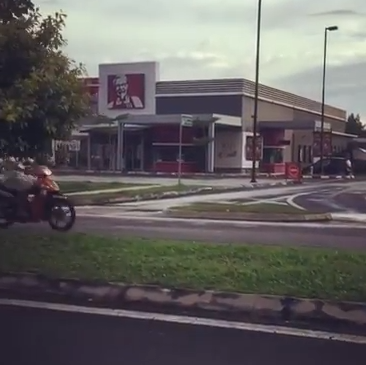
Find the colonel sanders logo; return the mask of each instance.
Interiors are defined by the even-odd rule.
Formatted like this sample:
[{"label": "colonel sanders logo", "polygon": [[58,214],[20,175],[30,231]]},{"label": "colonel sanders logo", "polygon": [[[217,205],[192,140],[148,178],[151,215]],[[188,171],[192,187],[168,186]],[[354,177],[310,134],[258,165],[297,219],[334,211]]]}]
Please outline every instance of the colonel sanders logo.
[{"label": "colonel sanders logo", "polygon": [[145,74],[123,74],[121,75],[112,75],[108,76],[108,109],[112,110],[119,109],[144,109],[144,78]]}]

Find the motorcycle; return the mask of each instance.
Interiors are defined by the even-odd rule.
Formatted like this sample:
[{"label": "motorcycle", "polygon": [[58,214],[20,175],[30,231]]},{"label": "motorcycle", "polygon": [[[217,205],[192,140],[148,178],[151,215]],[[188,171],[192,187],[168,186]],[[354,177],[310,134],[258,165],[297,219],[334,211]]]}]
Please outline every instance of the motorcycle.
[{"label": "motorcycle", "polygon": [[52,172],[47,166],[39,166],[28,173],[31,174],[37,178],[35,185],[28,193],[28,197],[26,207],[26,213],[24,217],[19,217],[16,198],[17,192],[7,188],[0,183],[0,228],[5,229],[16,223],[34,223],[47,222],[53,230],[64,232],[68,231],[75,225],[76,215],[74,204],[66,196],[61,193],[59,186],[52,178]]}]

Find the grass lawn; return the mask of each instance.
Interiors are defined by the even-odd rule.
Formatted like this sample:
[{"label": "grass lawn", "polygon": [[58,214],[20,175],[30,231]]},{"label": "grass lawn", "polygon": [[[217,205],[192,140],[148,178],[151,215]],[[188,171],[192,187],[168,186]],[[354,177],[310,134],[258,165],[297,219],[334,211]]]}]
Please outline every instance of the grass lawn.
[{"label": "grass lawn", "polygon": [[173,210],[183,211],[206,212],[234,213],[252,213],[285,214],[302,214],[307,213],[307,211],[301,210],[289,205],[281,205],[265,203],[257,204],[245,205],[238,203],[222,203],[224,204],[216,203],[194,203],[194,204],[183,206],[178,207],[174,207]]},{"label": "grass lawn", "polygon": [[166,185],[159,186],[155,186],[151,187],[147,186],[143,186],[139,189],[135,189],[127,190],[116,192],[110,192],[94,194],[93,195],[87,194],[86,195],[78,194],[77,196],[73,196],[73,200],[77,201],[79,200],[86,199],[90,200],[91,199],[96,202],[101,201],[101,202],[110,199],[127,198],[131,198],[131,197],[148,195],[174,191],[178,192],[185,191],[197,188],[196,186],[179,185],[175,185],[165,186]]},{"label": "grass lawn", "polygon": [[181,287],[199,289],[212,289],[253,293],[260,293],[361,301],[366,301],[366,253],[316,249],[262,246],[197,244],[193,242],[184,242],[127,238],[111,238],[80,234],[62,234],[46,233],[22,235],[10,230],[3,233],[0,242],[0,271],[34,271],[53,276],[89,279],[101,279],[128,283],[155,284],[171,287]]},{"label": "grass lawn", "polygon": [[96,190],[119,189],[127,188],[138,185],[136,184],[130,184],[118,182],[102,182],[80,181],[57,181],[57,182],[61,189],[62,193],[70,193],[90,191]]}]

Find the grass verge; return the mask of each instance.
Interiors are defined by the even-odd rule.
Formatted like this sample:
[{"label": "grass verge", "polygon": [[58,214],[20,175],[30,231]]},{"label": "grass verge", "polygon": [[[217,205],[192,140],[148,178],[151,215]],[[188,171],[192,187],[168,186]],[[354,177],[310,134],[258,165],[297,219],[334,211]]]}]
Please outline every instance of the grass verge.
[{"label": "grass verge", "polygon": [[265,203],[257,204],[244,205],[239,203],[221,203],[194,203],[194,204],[172,208],[172,210],[190,212],[188,211],[201,212],[209,212],[232,213],[249,213],[272,214],[305,214],[310,212],[301,210],[289,205],[281,205]]},{"label": "grass verge", "polygon": [[100,190],[115,189],[121,189],[136,186],[136,184],[131,184],[116,182],[102,182],[80,181],[59,181],[57,182],[61,189],[62,193],[70,193],[90,191]]},{"label": "grass verge", "polygon": [[167,192],[181,192],[197,188],[197,186],[176,185],[167,186],[141,187],[141,189],[134,189],[115,192],[98,193],[94,195],[86,194],[85,195],[81,194],[71,197],[76,201],[91,200],[95,203],[102,202],[115,199],[132,198],[138,196],[142,197],[144,196],[148,196],[152,194],[159,194]]},{"label": "grass verge", "polygon": [[366,301],[366,253],[316,249],[262,246],[197,244],[193,242],[184,242],[140,239],[132,238],[111,238],[80,234],[31,234],[23,235],[8,231],[2,234],[0,242],[0,271],[36,271],[50,276],[87,279],[91,280],[98,279],[136,284],[156,284],[171,287],[181,287],[197,289],[211,289],[252,293],[260,293],[345,300]]}]

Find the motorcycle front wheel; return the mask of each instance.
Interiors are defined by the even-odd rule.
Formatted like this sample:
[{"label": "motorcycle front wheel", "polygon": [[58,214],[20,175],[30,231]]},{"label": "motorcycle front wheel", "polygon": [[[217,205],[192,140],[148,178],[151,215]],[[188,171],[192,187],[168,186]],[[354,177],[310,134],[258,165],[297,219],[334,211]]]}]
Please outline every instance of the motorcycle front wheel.
[{"label": "motorcycle front wheel", "polygon": [[61,232],[65,232],[70,230],[74,226],[76,219],[76,214],[74,206],[71,202],[66,199],[54,199],[50,208],[49,215],[48,223],[52,229]]}]

